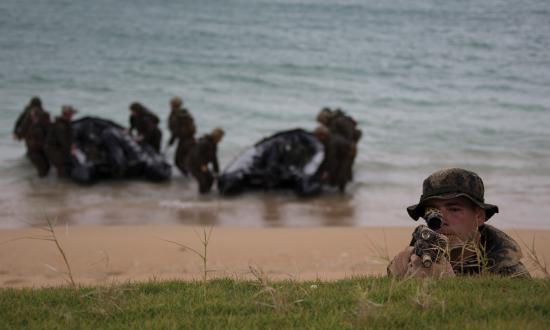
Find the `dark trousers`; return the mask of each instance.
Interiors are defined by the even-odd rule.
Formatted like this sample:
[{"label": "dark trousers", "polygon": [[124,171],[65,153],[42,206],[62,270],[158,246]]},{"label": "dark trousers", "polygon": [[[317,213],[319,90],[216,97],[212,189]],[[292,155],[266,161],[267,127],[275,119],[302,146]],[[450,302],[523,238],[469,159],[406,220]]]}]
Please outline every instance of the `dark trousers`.
[{"label": "dark trousers", "polygon": [[155,150],[158,154],[160,151],[162,136],[160,129],[156,128],[150,132],[149,131],[145,137],[144,135],[144,139],[142,143],[151,145]]},{"label": "dark trousers", "polygon": [[40,177],[45,177],[49,173],[50,165],[48,158],[44,150],[37,150],[35,151],[28,151],[27,156],[30,160],[31,162],[37,170],[39,178]]},{"label": "dark trousers", "polygon": [[48,152],[48,157],[56,169],[58,177],[63,178],[68,178],[70,175],[70,171],[72,166],[71,157],[62,151],[57,149],[50,149]]},{"label": "dark trousers", "polygon": [[196,179],[199,186],[199,193],[201,194],[205,194],[209,192],[210,192],[212,186],[214,181],[214,177],[210,171],[202,172],[199,167],[199,169],[191,168],[191,173],[195,179]]},{"label": "dark trousers", "polygon": [[182,139],[180,138],[178,142],[177,148],[174,157],[174,162],[177,167],[181,173],[187,176],[189,171],[188,169],[187,160],[189,153],[195,142],[194,139]]}]

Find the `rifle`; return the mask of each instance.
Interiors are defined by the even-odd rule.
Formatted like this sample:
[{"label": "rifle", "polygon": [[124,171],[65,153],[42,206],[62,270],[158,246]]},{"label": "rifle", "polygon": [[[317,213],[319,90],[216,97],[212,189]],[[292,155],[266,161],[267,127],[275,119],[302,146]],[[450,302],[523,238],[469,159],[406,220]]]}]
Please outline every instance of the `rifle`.
[{"label": "rifle", "polygon": [[410,246],[414,246],[414,253],[421,258],[423,266],[427,268],[431,267],[432,263],[438,262],[444,258],[448,259],[449,253],[449,247],[448,238],[441,234],[439,234],[425,225],[419,225],[412,234],[412,239]]}]

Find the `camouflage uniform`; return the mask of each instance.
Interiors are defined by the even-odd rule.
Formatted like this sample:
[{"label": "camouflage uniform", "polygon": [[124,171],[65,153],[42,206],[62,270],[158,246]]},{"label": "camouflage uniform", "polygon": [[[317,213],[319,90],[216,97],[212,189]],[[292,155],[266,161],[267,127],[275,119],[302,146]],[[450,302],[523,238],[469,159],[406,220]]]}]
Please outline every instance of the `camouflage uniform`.
[{"label": "camouflage uniform", "polygon": [[357,122],[350,116],[340,109],[333,110],[329,108],[323,108],[318,115],[317,120],[328,128],[330,132],[345,139],[351,143],[351,150],[350,157],[346,159],[346,166],[349,167],[349,172],[347,176],[348,181],[353,180],[353,173],[352,169],[357,153],[357,144],[362,136],[362,131],[357,128]]},{"label": "camouflage uniform", "polygon": [[37,97],[33,97],[29,103],[18,117],[15,123],[13,131],[13,135],[18,139],[24,139],[24,134],[23,130],[24,130],[25,121],[30,117],[30,113],[32,108],[38,108],[42,110],[42,105],[41,100]]},{"label": "camouflage uniform", "polygon": [[30,108],[27,114],[22,121],[17,130],[19,138],[24,137],[27,149],[27,156],[30,160],[37,170],[39,177],[44,177],[49,173],[50,165],[45,149],[45,142],[50,126],[50,117],[49,113],[40,108]]},{"label": "camouflage uniform", "polygon": [[355,143],[358,142],[362,135],[362,131],[357,128],[357,122],[350,116],[340,109],[331,110],[330,108],[323,108],[318,116],[318,121],[324,125],[333,133],[341,136],[346,139]]},{"label": "camouflage uniform", "polygon": [[212,185],[214,181],[214,177],[210,170],[203,171],[203,168],[208,166],[208,164],[212,163],[214,173],[219,174],[219,168],[217,156],[217,144],[211,134],[206,134],[197,141],[190,150],[187,165],[188,163],[188,169],[198,182],[199,186],[199,191],[201,194],[208,193],[211,189]]},{"label": "camouflage uniform", "polygon": [[[519,245],[510,237],[503,232],[490,225],[484,224],[479,227],[479,242],[475,248],[476,253],[470,253],[471,257],[463,257],[463,248],[456,248],[451,251],[450,261],[455,274],[462,275],[486,273],[507,276],[530,277],[529,273],[521,261],[522,254]],[[435,199],[443,200],[464,197],[468,199],[485,211],[485,221],[489,220],[499,210],[496,205],[485,203],[484,198],[484,187],[483,182],[477,174],[463,169],[453,168],[437,171],[423,181],[423,193],[418,204],[407,207],[408,214],[415,221],[424,216],[426,202]],[[411,253],[410,248],[399,253],[388,266],[388,275],[399,277],[405,277]]]},{"label": "camouflage uniform", "polygon": [[159,153],[160,149],[162,137],[162,133],[158,127],[160,121],[158,117],[152,112],[139,103],[134,103],[129,106],[131,110],[136,111],[130,117],[130,133],[136,131],[142,138],[140,142],[142,144],[152,146]]},{"label": "camouflage uniform", "polygon": [[188,174],[187,165],[187,159],[189,152],[195,143],[195,139],[194,135],[196,131],[194,120],[192,116],[187,109],[183,108],[173,109],[172,110],[169,117],[168,127],[171,133],[171,137],[167,145],[171,146],[177,139],[178,141],[177,148],[174,157],[174,162],[181,172],[186,175]]},{"label": "camouflage uniform", "polygon": [[328,184],[339,188],[340,191],[343,192],[348,181],[351,181],[352,164],[353,160],[353,151],[354,147],[352,143],[339,135],[331,133],[329,133],[327,137],[321,141],[325,149],[325,157],[319,169],[319,172],[328,174],[326,180]]},{"label": "camouflage uniform", "polygon": [[480,248],[482,264],[478,261],[479,259],[474,257],[464,260],[460,263],[452,263],[455,273],[460,274],[477,274],[486,272],[499,275],[508,276],[516,276],[529,277],[529,273],[521,261],[522,255],[521,249],[517,243],[509,236],[502,231],[492,226],[486,224],[480,227],[480,235],[481,237]]},{"label": "camouflage uniform", "polygon": [[[521,260],[522,256],[521,247],[509,236],[500,230],[492,226],[486,224],[479,228],[481,241],[479,249],[480,256],[474,255],[464,259],[457,257],[451,257],[451,264],[454,272],[457,275],[491,274],[505,276],[522,277],[527,278],[531,276]],[[392,261],[387,268],[388,275],[403,278],[407,276],[408,265],[410,253],[402,250]],[[451,252],[451,256],[454,254],[460,255],[462,249],[459,248]]]},{"label": "camouflage uniform", "polygon": [[30,113],[31,107],[27,106],[19,116],[15,123],[13,131],[13,136],[19,140],[24,138],[23,130],[24,124],[25,119],[29,117],[30,117]]},{"label": "camouflage uniform", "polygon": [[48,157],[52,163],[56,168],[59,177],[68,177],[70,173],[72,161],[71,160],[71,150],[73,142],[73,134],[70,120],[69,120],[62,116],[56,117],[55,121],[51,126],[46,139],[46,146],[45,146]]}]

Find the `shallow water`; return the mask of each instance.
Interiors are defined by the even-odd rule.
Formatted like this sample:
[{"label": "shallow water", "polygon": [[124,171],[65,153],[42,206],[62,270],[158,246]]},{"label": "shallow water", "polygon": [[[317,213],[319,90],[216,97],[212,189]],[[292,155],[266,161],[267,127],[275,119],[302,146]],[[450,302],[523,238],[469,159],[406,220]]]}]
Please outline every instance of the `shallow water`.
[{"label": "shallow water", "polygon": [[[251,0],[209,1],[49,1],[45,2],[4,0],[0,4],[0,98],[3,107],[0,116],[0,227],[11,227],[40,222],[47,214],[75,224],[166,223],[212,223],[243,226],[382,225],[411,225],[404,208],[418,200],[422,180],[437,168],[457,166],[477,171],[486,182],[486,201],[499,205],[502,212],[490,221],[509,227],[548,227],[550,184],[550,5],[545,1],[424,1],[418,4],[405,1],[255,1]],[[286,193],[258,193],[225,200],[215,196],[197,197],[195,183],[176,175],[171,183],[105,182],[87,188],[59,181],[53,176],[41,181],[23,156],[25,146],[10,139],[13,121],[32,95],[41,95],[46,108],[56,114],[61,105],[69,102],[81,110],[81,115],[97,115],[127,124],[128,105],[137,99],[166,119],[169,97],[181,95],[195,117],[201,134],[221,125],[228,132],[219,149],[222,167],[255,141],[278,130],[300,127],[313,130],[317,111],[325,105],[344,108],[358,120],[364,133],[355,167],[355,180],[344,197],[334,194],[304,201]]]}]

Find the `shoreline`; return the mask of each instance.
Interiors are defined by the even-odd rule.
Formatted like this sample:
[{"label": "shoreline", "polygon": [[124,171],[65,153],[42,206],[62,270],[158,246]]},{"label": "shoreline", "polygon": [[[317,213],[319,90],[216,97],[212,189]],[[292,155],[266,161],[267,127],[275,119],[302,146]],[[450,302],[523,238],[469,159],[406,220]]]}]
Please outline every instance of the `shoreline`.
[{"label": "shoreline", "polygon": [[[247,192],[237,196],[223,197],[215,193],[204,196],[197,194],[195,182],[191,179],[177,176],[171,181],[163,184],[155,184],[139,181],[117,181],[100,183],[90,186],[76,186],[69,182],[57,181],[53,176],[43,181],[30,175],[22,180],[14,179],[8,183],[3,176],[4,193],[0,197],[0,229],[14,229],[45,224],[46,218],[56,218],[60,224],[68,223],[72,226],[95,225],[209,225],[225,227],[334,227],[377,227],[382,226],[401,227],[413,227],[416,223],[410,219],[406,212],[406,207],[418,201],[419,187],[411,190],[405,186],[385,186],[367,184],[371,179],[363,177],[352,183],[345,194],[329,191],[313,198],[303,199],[288,191],[258,192]],[[514,196],[490,193],[498,197],[489,200],[502,207],[501,214],[489,223],[505,229],[541,229],[550,230],[549,224],[544,221],[548,208],[541,196],[532,195],[529,200],[521,200]],[[19,178],[15,172],[11,178]],[[365,175],[360,170],[358,176]]]},{"label": "shoreline", "polygon": [[[349,227],[249,228],[213,227],[207,250],[208,278],[231,278],[241,280],[251,280],[255,278],[251,268],[272,280],[335,280],[349,278],[353,276],[385,276],[388,260],[409,243],[412,227]],[[185,251],[180,245],[184,245],[202,253],[203,247],[201,240],[207,228],[178,225],[119,225],[115,226],[55,226],[57,238],[67,257],[76,283],[84,286],[107,285],[114,283],[135,282],[154,280],[199,280],[203,278],[204,270],[201,258],[189,250]],[[50,233],[37,227],[18,229],[0,229],[0,287],[46,287],[66,285],[66,267],[54,242],[38,238]],[[503,231],[516,239],[522,248],[525,263],[533,276],[543,275],[527,256],[527,245],[531,246],[534,240],[535,250],[543,260],[550,260],[550,230],[515,229]]]}]

